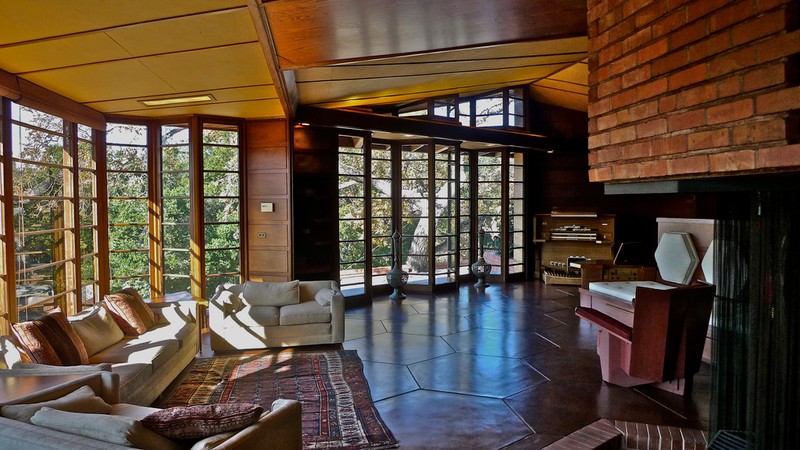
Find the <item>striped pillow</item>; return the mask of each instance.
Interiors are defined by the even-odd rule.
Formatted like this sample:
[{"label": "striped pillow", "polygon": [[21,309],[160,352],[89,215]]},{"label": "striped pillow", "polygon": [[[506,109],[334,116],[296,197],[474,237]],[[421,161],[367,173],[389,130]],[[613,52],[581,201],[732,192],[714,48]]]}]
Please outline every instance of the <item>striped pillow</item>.
[{"label": "striped pillow", "polygon": [[125,335],[132,336],[140,335],[144,333],[155,325],[155,315],[139,294],[134,288],[126,288],[115,293],[105,296],[104,302],[115,321]]},{"label": "striped pillow", "polygon": [[68,321],[65,315],[59,307],[44,316],[32,321],[12,324],[12,331],[25,350],[32,362],[51,365],[67,366],[85,364],[89,363],[88,355],[83,343]]},{"label": "striped pillow", "polygon": [[200,439],[218,434],[242,429],[258,421],[264,410],[263,406],[247,403],[221,403],[167,408],[150,414],[141,419],[141,423],[147,428],[169,439]]}]

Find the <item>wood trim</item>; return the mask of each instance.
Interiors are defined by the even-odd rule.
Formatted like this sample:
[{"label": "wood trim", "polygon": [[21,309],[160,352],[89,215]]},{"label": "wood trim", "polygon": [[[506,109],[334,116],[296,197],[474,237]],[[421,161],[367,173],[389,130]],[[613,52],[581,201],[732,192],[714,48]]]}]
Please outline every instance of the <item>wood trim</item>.
[{"label": "wood trim", "polygon": [[160,122],[150,122],[148,126],[148,148],[150,159],[148,164],[149,204],[149,227],[150,243],[149,247],[150,267],[151,298],[165,296],[163,277],[164,272],[162,251],[163,247],[162,217],[161,194],[161,165],[162,161],[160,144],[161,126]]},{"label": "wood trim", "polygon": [[106,132],[95,131],[94,138],[96,149],[95,161],[96,165],[96,193],[97,211],[106,213],[96,214],[97,232],[97,246],[95,250],[98,254],[96,272],[98,276],[98,295],[97,302],[110,292],[110,239],[108,213],[109,212],[106,141]]},{"label": "wood trim", "polygon": [[190,212],[190,290],[192,295],[196,297],[205,298],[205,256],[204,221],[203,172],[203,123],[198,116],[193,116],[189,123],[190,136],[189,140]]},{"label": "wood trim", "polygon": [[3,151],[3,163],[2,167],[3,183],[3,218],[5,226],[5,237],[4,248],[6,276],[6,283],[3,287],[5,296],[0,307],[0,313],[3,313],[0,322],[0,333],[10,334],[10,323],[18,321],[18,311],[16,297],[16,284],[12,279],[12,270],[15,266],[15,246],[8,243],[12,242],[14,212],[13,201],[12,164],[10,164],[12,154],[11,135],[11,121],[6,119],[11,116],[11,100],[0,97],[0,106],[2,110],[2,133],[0,133],[2,149],[8,149]]}]

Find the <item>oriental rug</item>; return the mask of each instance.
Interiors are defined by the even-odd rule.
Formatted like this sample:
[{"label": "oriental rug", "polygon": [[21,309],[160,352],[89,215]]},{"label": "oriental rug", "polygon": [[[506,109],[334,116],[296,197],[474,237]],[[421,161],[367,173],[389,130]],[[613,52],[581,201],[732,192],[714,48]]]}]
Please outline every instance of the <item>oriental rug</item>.
[{"label": "oriental rug", "polygon": [[373,403],[360,358],[355,350],[315,350],[283,349],[250,354],[230,355],[198,359],[185,379],[163,403],[164,407],[237,402],[257,403],[268,409],[276,398],[294,399],[301,402],[304,449],[381,449],[397,447],[398,442],[380,417]]}]

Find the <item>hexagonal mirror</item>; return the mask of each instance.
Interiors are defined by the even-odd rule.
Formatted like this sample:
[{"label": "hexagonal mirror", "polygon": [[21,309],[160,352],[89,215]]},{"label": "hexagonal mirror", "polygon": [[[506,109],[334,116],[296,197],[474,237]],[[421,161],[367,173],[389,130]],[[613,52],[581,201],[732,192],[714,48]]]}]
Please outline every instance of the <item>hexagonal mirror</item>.
[{"label": "hexagonal mirror", "polygon": [[660,275],[663,280],[680,284],[689,284],[696,269],[699,263],[699,258],[696,250],[689,233],[681,232],[665,232],[662,236],[655,252],[655,258]]}]

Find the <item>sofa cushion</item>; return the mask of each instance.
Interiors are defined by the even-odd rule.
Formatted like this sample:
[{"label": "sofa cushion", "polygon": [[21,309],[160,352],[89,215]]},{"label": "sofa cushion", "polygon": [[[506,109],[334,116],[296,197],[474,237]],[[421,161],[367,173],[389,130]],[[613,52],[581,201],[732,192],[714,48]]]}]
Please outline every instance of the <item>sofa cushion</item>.
[{"label": "sofa cushion", "polygon": [[106,296],[104,301],[115,320],[125,335],[133,336],[143,334],[157,322],[153,312],[134,288],[126,288],[122,290]]},{"label": "sofa cushion", "polygon": [[102,305],[98,305],[90,310],[81,313],[68,319],[72,327],[83,343],[89,356],[93,355],[121,340],[124,336],[124,334],[106,308]]},{"label": "sofa cushion", "polygon": [[97,396],[89,386],[82,386],[74,391],[62,397],[52,400],[43,402],[27,404],[9,405],[4,406],[0,409],[0,413],[4,417],[15,420],[30,423],[30,419],[41,409],[45,407],[67,411],[87,413],[101,413],[106,414],[111,411],[111,406],[106,403],[103,399]]},{"label": "sofa cushion", "polygon": [[138,392],[145,385],[151,384],[154,382],[152,378],[153,370],[152,364],[144,363],[118,363],[113,365],[112,372],[118,374],[120,379],[119,398],[126,402],[138,400],[133,398],[133,394]]},{"label": "sofa cushion", "polygon": [[127,362],[136,363],[148,363],[152,364],[154,369],[158,369],[178,351],[179,347],[177,340],[173,339],[169,340],[151,341],[145,337],[144,339],[132,338],[125,339],[116,345],[110,347],[93,356],[93,359],[98,358],[105,362],[116,363],[123,363]]},{"label": "sofa cushion", "polygon": [[87,351],[82,341],[71,326],[60,308],[56,308],[52,311],[39,319],[31,321],[12,324],[12,329],[15,336],[22,345],[33,363],[54,365],[72,365],[85,364],[89,362]]},{"label": "sofa cushion", "polygon": [[280,308],[273,306],[247,305],[239,311],[229,316],[224,319],[224,327],[262,327],[275,326],[280,324]]},{"label": "sofa cushion", "polygon": [[172,439],[197,439],[204,438],[218,434],[242,429],[257,421],[264,410],[260,405],[245,403],[222,403],[168,408],[156,412],[145,417],[141,421],[144,426],[165,437]]},{"label": "sofa cushion", "polygon": [[85,437],[123,446],[145,449],[179,449],[179,445],[155,433],[143,426],[141,422],[130,417],[101,414],[86,414],[61,411],[49,408],[43,408],[32,417],[31,422],[36,425],[62,432]]},{"label": "sofa cushion", "polygon": [[330,288],[323,288],[318,291],[315,295],[315,300],[322,306],[329,306],[335,294],[334,290]]},{"label": "sofa cushion", "polygon": [[183,347],[185,343],[191,341],[191,338],[198,333],[196,323],[179,323],[163,325],[158,325],[152,328],[145,334],[135,338],[138,341],[158,342],[168,340],[174,340],[178,342],[179,347]]},{"label": "sofa cushion", "polygon": [[280,306],[299,303],[299,281],[295,280],[288,282],[257,282],[249,281],[245,283],[242,298],[252,305],[259,305]]},{"label": "sofa cushion", "polygon": [[331,323],[331,315],[330,308],[322,306],[315,301],[307,301],[294,305],[289,305],[285,306],[280,309],[280,325],[298,325],[314,323]]}]

